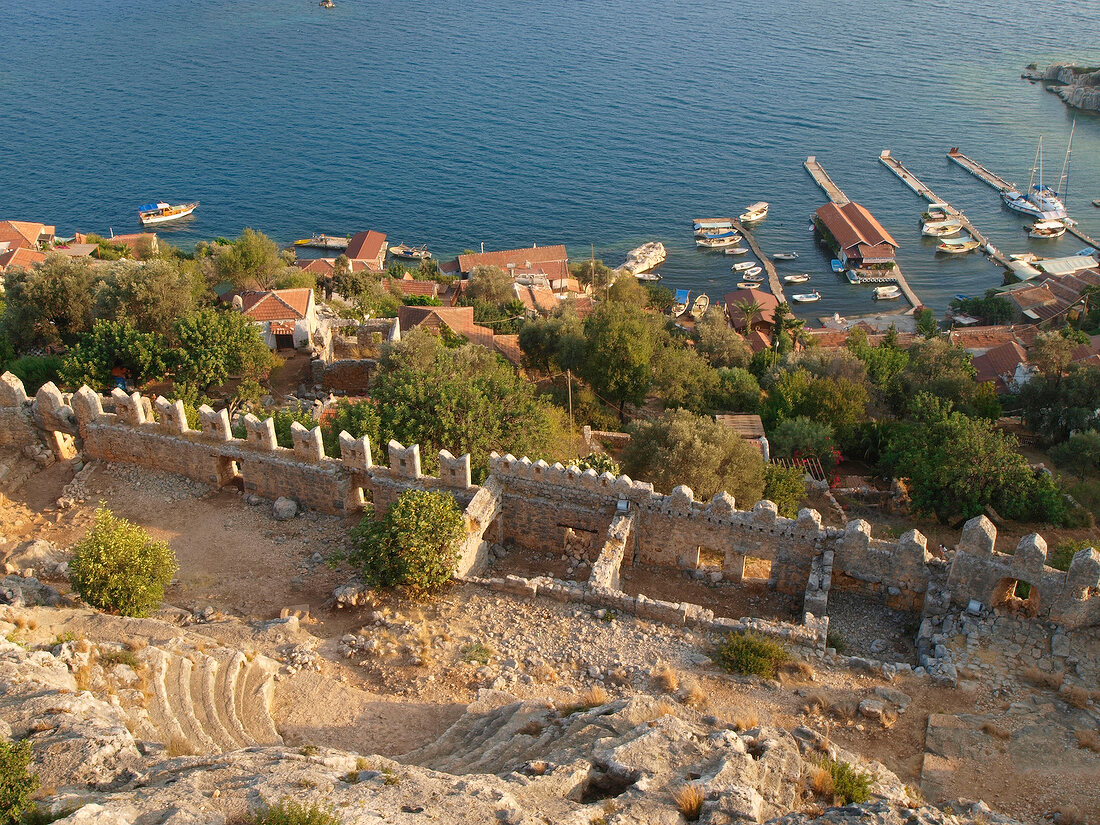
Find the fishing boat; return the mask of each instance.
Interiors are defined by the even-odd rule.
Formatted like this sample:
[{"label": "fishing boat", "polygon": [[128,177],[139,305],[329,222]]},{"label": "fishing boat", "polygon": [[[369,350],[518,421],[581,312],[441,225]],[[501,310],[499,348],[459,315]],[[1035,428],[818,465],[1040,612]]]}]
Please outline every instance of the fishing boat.
[{"label": "fishing boat", "polygon": [[771,256],[773,260],[780,261],[786,261],[795,260],[799,257],[797,252],[781,252],[779,253],[775,253]]},{"label": "fishing boat", "polygon": [[349,238],[345,237],[331,236],[323,234],[318,234],[306,239],[302,239],[294,241],[294,246],[325,249],[346,249],[349,243]]},{"label": "fishing boat", "polygon": [[931,223],[941,222],[948,219],[948,214],[944,209],[935,207],[930,205],[929,210],[923,213],[919,221],[923,225]]},{"label": "fishing boat", "polygon": [[742,281],[737,284],[738,288],[745,289],[757,289],[761,287],[761,283],[753,281]]},{"label": "fishing boat", "polygon": [[697,246],[707,249],[720,249],[738,244],[740,238],[736,236],[732,236],[727,238],[697,238],[696,241]]},{"label": "fishing boat", "polygon": [[967,237],[958,239],[946,239],[935,248],[937,252],[952,254],[959,254],[968,253],[979,248],[980,242],[971,238]]},{"label": "fishing boat", "polygon": [[755,266],[745,271],[742,277],[749,279],[755,279],[762,276],[762,268],[758,266]]},{"label": "fishing boat", "polygon": [[1066,231],[1066,226],[1064,222],[1059,220],[1045,220],[1038,221],[1028,227],[1029,231],[1029,237],[1034,238],[1046,238],[1050,239],[1060,237],[1064,235]]},{"label": "fishing boat", "polygon": [[1100,208],[1100,199],[1096,199],[1092,201],[1092,205],[1095,207]]},{"label": "fishing boat", "polygon": [[641,273],[636,273],[634,276],[637,280],[653,282],[660,281],[663,277],[661,274],[652,272],[643,272]]},{"label": "fishing boat", "polygon": [[838,259],[833,259],[830,264],[833,272],[835,273],[839,273],[843,272],[845,268],[843,263]]},{"label": "fishing boat", "polygon": [[848,270],[846,273],[846,277],[849,283],[853,285],[858,285],[862,282],[859,274],[857,270]]},{"label": "fishing boat", "polygon": [[1023,253],[1018,253],[1010,254],[1009,256],[1010,260],[1030,263],[1039,259],[1039,256],[1032,252],[1025,252]]},{"label": "fishing boat", "polygon": [[735,227],[731,218],[706,218],[704,219],[693,219],[693,228],[696,232],[704,230],[710,231],[732,229]]},{"label": "fishing boat", "polygon": [[962,223],[957,220],[945,220],[947,221],[932,222],[926,223],[922,228],[922,235],[930,237],[944,237],[957,234],[962,231]]},{"label": "fishing boat", "polygon": [[174,205],[163,202],[157,202],[143,205],[139,207],[139,219],[143,226],[155,225],[181,219],[191,215],[198,206],[198,202]]},{"label": "fishing boat", "polygon": [[690,299],[690,291],[685,289],[680,289],[675,292],[674,301],[671,311],[672,317],[678,317],[687,311]]},{"label": "fishing boat", "polygon": [[809,281],[811,276],[807,273],[801,274],[793,274],[784,276],[783,280],[788,283],[805,283]]},{"label": "fishing boat", "polygon": [[637,277],[657,267],[667,259],[667,250],[661,242],[649,242],[631,250],[620,270],[630,272]]},{"label": "fishing boat", "polygon": [[413,247],[403,244],[399,244],[394,246],[390,246],[388,250],[390,255],[396,258],[411,260],[424,260],[431,257],[431,253],[427,250],[426,246]]},{"label": "fishing boat", "polygon": [[[1051,187],[1043,184],[1042,136],[1040,135],[1034,164],[1032,168],[1027,193],[1024,194],[1013,188],[1004,189],[1001,193],[1002,200],[1008,208],[1040,220],[1061,220],[1067,217],[1066,207],[1058,192]],[[1063,187],[1063,194],[1068,185],[1069,164],[1075,120],[1071,132],[1059,185]],[[1034,184],[1036,170],[1039,175],[1039,184]]]},{"label": "fishing boat", "polygon": [[750,205],[739,217],[740,223],[751,223],[761,221],[767,216],[770,206],[768,202],[760,201]]},{"label": "fishing boat", "polygon": [[323,8],[328,8],[330,9],[335,7],[335,4],[333,0],[320,0],[319,5]]},{"label": "fishing boat", "polygon": [[695,298],[692,305],[691,312],[692,317],[696,320],[700,319],[706,312],[710,305],[710,300],[706,293],[702,293]]},{"label": "fishing boat", "polygon": [[731,270],[734,272],[743,272],[751,269],[757,266],[756,261],[743,261],[732,265]]},{"label": "fishing boat", "polygon": [[892,300],[901,298],[903,294],[899,286],[894,285],[890,286],[882,286],[874,288],[873,293],[874,300]]},{"label": "fishing boat", "polygon": [[734,229],[722,230],[716,230],[704,229],[695,231],[695,237],[710,238],[736,238],[740,241],[741,237]]},{"label": "fishing boat", "polygon": [[792,300],[799,303],[807,303],[819,301],[822,295],[817,291],[815,290],[809,293],[797,294],[792,295]]},{"label": "fishing boat", "polygon": [[735,247],[724,249],[724,254],[734,256],[746,254],[749,250],[747,248],[738,246],[739,247]]}]

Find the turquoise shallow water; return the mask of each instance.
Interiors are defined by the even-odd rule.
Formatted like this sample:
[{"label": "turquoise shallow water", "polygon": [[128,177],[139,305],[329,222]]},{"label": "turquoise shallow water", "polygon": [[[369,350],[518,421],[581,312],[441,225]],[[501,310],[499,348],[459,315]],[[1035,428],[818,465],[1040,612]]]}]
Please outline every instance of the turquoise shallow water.
[{"label": "turquoise shallow water", "polygon": [[[575,256],[587,256],[590,245],[612,265],[639,241],[662,240],[670,250],[665,284],[721,295],[735,284],[727,257],[694,249],[688,221],[694,216],[731,214],[758,198],[772,202],[772,213],[756,234],[766,251],[797,250],[802,258],[781,271],[811,271],[825,298],[804,315],[872,311],[871,291],[838,281],[807,230],[809,214],[825,200],[800,164],[814,153],[846,193],[869,208],[903,245],[898,258],[922,300],[941,311],[954,293],[977,293],[1001,281],[998,269],[978,256],[939,261],[916,229],[922,202],[876,161],[886,147],[1009,252],[1029,249],[1021,218],[1001,208],[995,192],[945,159],[954,144],[1011,180],[1026,184],[1038,135],[1044,134],[1048,179],[1057,179],[1073,114],[1054,96],[1018,78],[1025,63],[1066,57],[1100,64],[1100,1],[974,3],[951,0],[784,0],[753,5],[652,0],[544,3],[341,0],[329,11],[310,0],[175,0],[64,0],[22,5],[6,0],[5,43],[0,81],[0,216],[55,221],[60,231],[135,231],[135,206],[155,198],[202,201],[195,219],[161,234],[181,245],[255,225],[284,242],[317,231],[385,230],[393,242],[427,243],[440,256],[462,250],[565,242]],[[1069,209],[1092,236],[1100,236],[1100,155],[1100,116],[1078,117]],[[1034,251],[1074,252],[1082,243],[1071,237],[1029,245]]]}]

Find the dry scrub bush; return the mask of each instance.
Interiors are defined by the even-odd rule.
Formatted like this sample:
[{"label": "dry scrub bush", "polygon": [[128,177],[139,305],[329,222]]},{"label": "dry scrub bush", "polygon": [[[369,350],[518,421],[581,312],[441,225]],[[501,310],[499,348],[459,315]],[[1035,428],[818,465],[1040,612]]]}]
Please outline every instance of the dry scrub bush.
[{"label": "dry scrub bush", "polygon": [[1036,668],[1032,667],[1024,670],[1023,673],[1024,678],[1036,685],[1052,690],[1057,691],[1061,686],[1065,676],[1064,672],[1047,673]]},{"label": "dry scrub bush", "polygon": [[609,696],[606,690],[602,686],[594,685],[587,689],[581,694],[580,699],[581,703],[587,708],[593,708],[601,706],[608,702]]},{"label": "dry scrub bush", "polygon": [[1061,825],[1087,825],[1087,821],[1083,818],[1078,809],[1071,807],[1060,807],[1057,812],[1057,822]]},{"label": "dry scrub bush", "polygon": [[703,804],[706,799],[706,794],[701,786],[695,783],[688,783],[674,792],[673,799],[680,814],[689,822],[697,821],[701,816]]},{"label": "dry scrub bush", "polygon": [[783,683],[797,683],[801,682],[812,681],[814,677],[814,668],[808,663],[801,660],[792,660],[782,664],[777,668],[779,680]]},{"label": "dry scrub bush", "polygon": [[554,683],[558,681],[559,676],[555,668],[547,664],[542,664],[531,670],[530,674],[536,681],[544,683]]},{"label": "dry scrub bush", "polygon": [[834,792],[834,786],[832,774],[822,766],[816,766],[811,769],[809,777],[811,790],[819,797],[831,800]]},{"label": "dry scrub bush", "polygon": [[707,694],[699,682],[693,679],[685,684],[681,692],[681,700],[686,706],[698,709],[706,707],[708,700]]},{"label": "dry scrub bush", "polygon": [[1100,734],[1096,730],[1088,729],[1080,729],[1075,731],[1075,735],[1077,746],[1095,752],[1100,753]]},{"label": "dry scrub bush", "polygon": [[1005,740],[1010,739],[1012,735],[1011,732],[991,722],[984,722],[981,728],[981,731],[994,738]]},{"label": "dry scrub bush", "polygon": [[759,724],[759,720],[758,715],[754,712],[749,711],[734,716],[731,723],[736,731],[741,732],[756,728]]},{"label": "dry scrub bush", "polygon": [[881,725],[885,729],[890,729],[895,725],[899,717],[897,711],[887,708],[883,712],[880,718]]},{"label": "dry scrub bush", "polygon": [[666,696],[661,696],[654,706],[654,718],[671,715],[676,715],[678,708],[673,700]]},{"label": "dry scrub bush", "polygon": [[803,712],[809,714],[823,714],[829,711],[831,706],[827,697],[821,693],[812,693],[806,697],[802,707]]},{"label": "dry scrub bush", "polygon": [[675,692],[679,687],[680,682],[679,677],[675,670],[667,665],[660,665],[653,673],[653,678],[656,685],[662,690],[667,693]]},{"label": "dry scrub bush", "polygon": [[1074,686],[1065,691],[1065,700],[1071,706],[1078,709],[1083,709],[1087,707],[1089,696],[1089,692],[1081,686]]}]

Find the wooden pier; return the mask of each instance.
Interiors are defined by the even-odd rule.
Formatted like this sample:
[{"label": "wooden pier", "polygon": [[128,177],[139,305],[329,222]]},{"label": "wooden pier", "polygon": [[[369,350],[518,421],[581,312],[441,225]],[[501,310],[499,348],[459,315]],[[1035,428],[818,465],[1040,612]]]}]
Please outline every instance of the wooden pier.
[{"label": "wooden pier", "polygon": [[999,191],[1016,190],[1016,185],[997,175],[983,165],[961,153],[956,148],[948,152],[947,157],[981,180]]},{"label": "wooden pier", "polygon": [[769,288],[779,302],[785,302],[786,298],[783,291],[782,282],[772,262],[763,252],[751,232],[739,221],[733,221],[734,229],[741,234],[754,254],[759,260],[767,273]]},{"label": "wooden pier", "polygon": [[941,204],[946,215],[959,221],[966,231],[985,248],[990,258],[1002,267],[1008,268],[1009,260],[1002,252],[992,245],[988,238],[976,228],[964,213],[937,196],[933,191],[911,172],[887,150],[883,150],[878,157],[881,163],[896,174],[903,183],[930,204]]},{"label": "wooden pier", "polygon": [[1100,250],[1100,242],[1081,232],[1076,226],[1067,225],[1067,232],[1068,232],[1095,249]]},{"label": "wooden pier", "polygon": [[809,156],[803,165],[832,202],[838,206],[843,206],[851,201],[841,189],[837,186],[814,156]]}]

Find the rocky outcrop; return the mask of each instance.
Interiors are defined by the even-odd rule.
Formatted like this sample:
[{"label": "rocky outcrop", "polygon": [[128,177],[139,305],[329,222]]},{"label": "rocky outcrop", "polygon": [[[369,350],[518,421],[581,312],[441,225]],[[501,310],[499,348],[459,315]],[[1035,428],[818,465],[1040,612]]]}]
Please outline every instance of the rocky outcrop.
[{"label": "rocky outcrop", "polygon": [[1049,83],[1048,90],[1058,95],[1071,107],[1088,111],[1100,111],[1100,67],[1080,67],[1073,63],[1055,63],[1041,69],[1032,64],[1023,74],[1023,78]]}]

